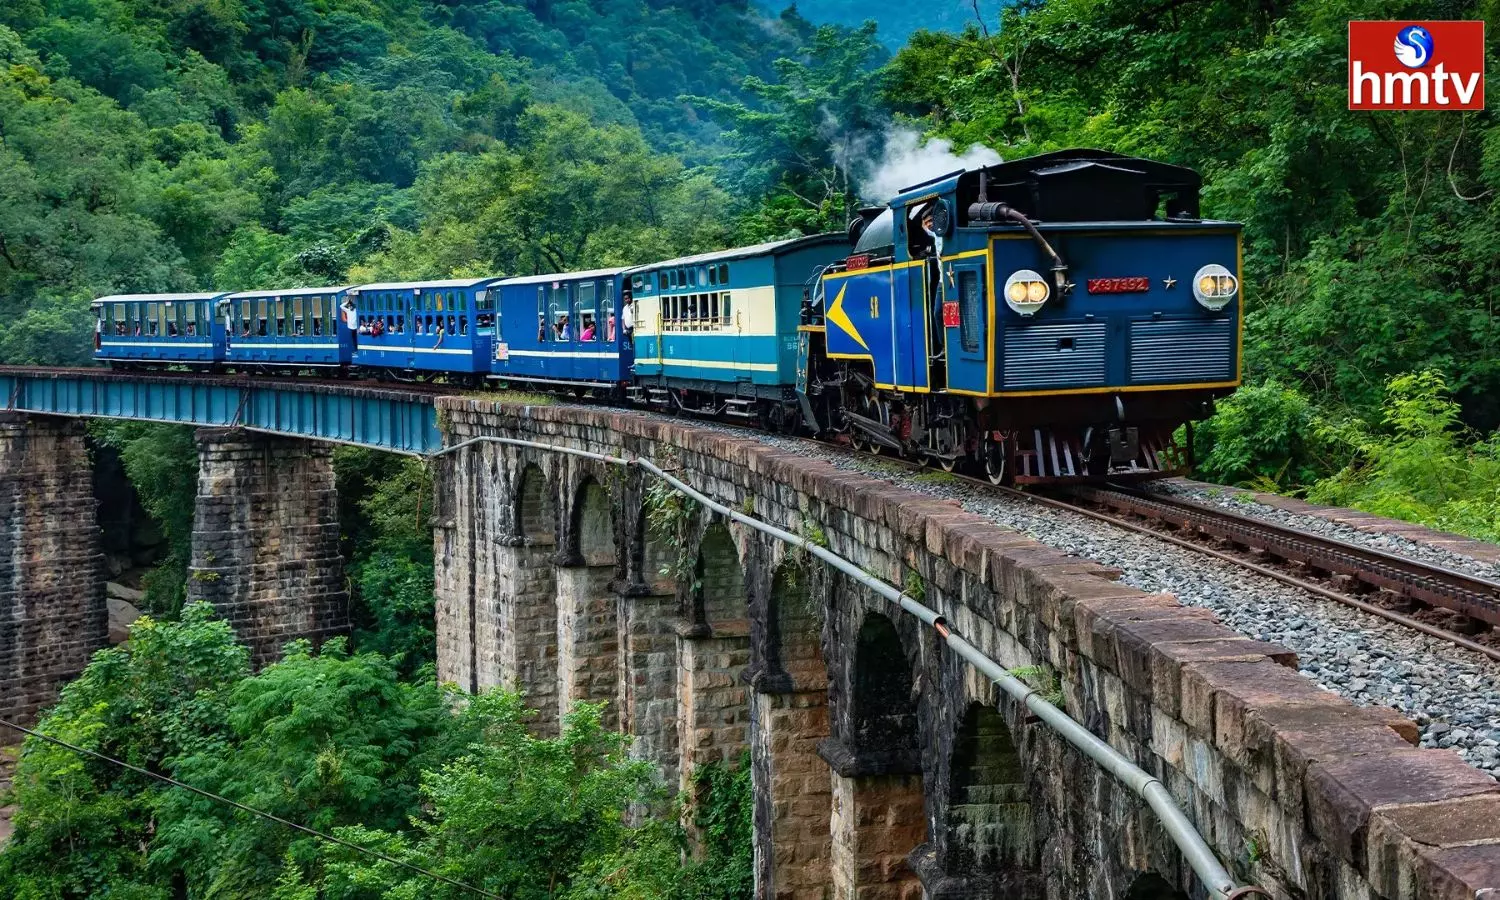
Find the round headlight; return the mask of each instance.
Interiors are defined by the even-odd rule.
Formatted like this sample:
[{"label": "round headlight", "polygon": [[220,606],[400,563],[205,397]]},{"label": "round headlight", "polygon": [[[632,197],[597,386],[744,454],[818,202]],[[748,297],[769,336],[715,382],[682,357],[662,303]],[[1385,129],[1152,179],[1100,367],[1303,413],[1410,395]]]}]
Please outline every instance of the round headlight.
[{"label": "round headlight", "polygon": [[1004,292],[1008,306],[1022,316],[1033,316],[1045,303],[1051,291],[1043,276],[1032,270],[1019,270],[1007,278]]},{"label": "round headlight", "polygon": [[1238,281],[1235,275],[1222,265],[1210,264],[1200,268],[1194,278],[1194,296],[1204,308],[1217,311],[1225,307],[1238,293]]}]

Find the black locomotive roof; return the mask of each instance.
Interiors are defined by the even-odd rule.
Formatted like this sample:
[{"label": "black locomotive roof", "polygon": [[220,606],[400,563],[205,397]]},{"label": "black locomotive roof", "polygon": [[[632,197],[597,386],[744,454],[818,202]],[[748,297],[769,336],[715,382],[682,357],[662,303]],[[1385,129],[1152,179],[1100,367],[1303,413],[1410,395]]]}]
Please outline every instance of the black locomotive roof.
[{"label": "black locomotive roof", "polygon": [[1189,168],[1097,149],[1067,149],[951,174],[903,190],[894,203],[903,204],[952,188],[958,195],[958,212],[961,219],[972,202],[1002,202],[1032,218],[1045,221],[1131,221],[1158,218],[1164,198],[1167,202],[1166,216],[1172,218],[1197,218],[1201,176]]}]

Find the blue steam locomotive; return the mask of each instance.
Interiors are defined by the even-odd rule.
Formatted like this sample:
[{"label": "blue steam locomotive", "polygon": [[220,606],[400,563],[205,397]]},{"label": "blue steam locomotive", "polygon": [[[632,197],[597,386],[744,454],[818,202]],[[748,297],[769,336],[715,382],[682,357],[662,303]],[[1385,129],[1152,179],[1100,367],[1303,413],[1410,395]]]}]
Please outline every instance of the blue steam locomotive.
[{"label": "blue steam locomotive", "polygon": [[948,470],[965,463],[997,482],[1048,482],[1160,474],[1175,465],[1171,436],[1239,384],[1241,351],[1240,226],[1199,216],[1200,178],[1190,169],[1096,150],[1068,150],[951,174],[905,189],[887,205],[862,210],[846,235],[814,235],[630,267],[558,274],[225,293],[125,295],[97,299],[96,359],[121,367],[373,375],[384,379],[523,386],[679,414],[736,419],[772,430],[840,437],[861,450],[920,458]]}]

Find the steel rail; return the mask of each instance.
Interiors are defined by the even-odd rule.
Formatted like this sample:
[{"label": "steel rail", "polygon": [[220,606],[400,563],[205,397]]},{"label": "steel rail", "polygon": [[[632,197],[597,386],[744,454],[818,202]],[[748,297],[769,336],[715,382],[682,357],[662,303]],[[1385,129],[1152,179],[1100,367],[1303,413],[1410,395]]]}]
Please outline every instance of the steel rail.
[{"label": "steel rail", "polygon": [[1500,583],[1438,565],[1322,535],[1304,532],[1273,522],[1187,500],[1147,494],[1137,490],[1112,486],[1075,488],[1073,493],[1085,500],[1207,534],[1357,580],[1374,588],[1384,589],[1434,607],[1447,609],[1493,626],[1500,626]]},{"label": "steel rail", "polygon": [[1161,781],[1083,726],[950,628],[943,616],[840,556],[806,538],[757,519],[715,501],[647,459],[638,456],[620,457],[535,441],[481,435],[439,450],[432,457],[443,456],[477,444],[490,443],[554,452],[644,470],[710,510],[814,556],[930,626],[948,647],[994,682],[1001,689],[1145,801],[1214,900],[1254,895],[1271,896],[1256,886],[1242,886],[1234,880]]},{"label": "steel rail", "polygon": [[1228,562],[1289,585],[1442,640],[1500,662],[1500,649],[1475,642],[1461,635],[1419,621],[1410,617],[1360,600],[1236,556],[1076,504],[1006,487],[998,487],[985,484],[995,490],[1027,500],[1091,518],[1192,551]]}]

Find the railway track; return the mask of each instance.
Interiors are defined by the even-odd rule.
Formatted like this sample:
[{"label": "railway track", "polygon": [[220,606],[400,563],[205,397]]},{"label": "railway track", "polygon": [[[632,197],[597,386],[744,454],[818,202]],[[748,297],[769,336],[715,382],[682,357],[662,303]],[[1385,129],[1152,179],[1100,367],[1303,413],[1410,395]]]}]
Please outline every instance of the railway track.
[{"label": "railway track", "polygon": [[[954,473],[945,475],[974,488],[1081,515],[1239,566],[1264,576],[1500,661],[1500,583],[1413,559],[1295,529],[1199,503],[1115,486],[1065,488],[1054,494],[994,485],[985,479]],[[918,471],[934,471],[916,462],[885,456],[884,461]]]},{"label": "railway track", "polygon": [[[993,485],[989,480],[956,473],[943,474],[978,489],[1072,512],[1207,555],[1500,661],[1500,583],[1432,564],[1307,532],[1200,503],[1116,486],[1071,487],[1056,495]],[[344,387],[432,395],[451,394],[464,388],[443,384],[402,384],[362,378],[329,382]],[[239,386],[249,382],[306,384],[306,380],[285,376],[211,375],[187,372],[162,372],[153,377],[184,378]],[[916,471],[933,471],[921,463],[881,454],[882,461]],[[69,370],[4,367],[8,372],[100,372],[97,368]],[[848,452],[845,444],[828,444]]]},{"label": "railway track", "polygon": [[1112,486],[1072,488],[1064,500],[1017,491],[1013,493],[1164,539],[1183,547],[1214,556],[1307,591],[1444,640],[1500,661],[1500,583],[1418,560],[1296,529],[1192,501]]}]

